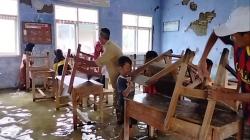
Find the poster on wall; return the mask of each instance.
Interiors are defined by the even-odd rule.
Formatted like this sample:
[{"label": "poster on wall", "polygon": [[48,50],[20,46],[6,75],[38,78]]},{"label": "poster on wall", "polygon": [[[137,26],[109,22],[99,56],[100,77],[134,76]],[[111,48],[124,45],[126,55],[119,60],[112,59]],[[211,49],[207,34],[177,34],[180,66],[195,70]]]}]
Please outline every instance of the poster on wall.
[{"label": "poster on wall", "polygon": [[94,6],[105,7],[109,7],[110,5],[110,0],[57,0],[60,2],[64,2],[77,4],[81,4]]},{"label": "poster on wall", "polygon": [[23,43],[26,43],[31,42],[35,44],[52,44],[51,26],[51,24],[45,23],[27,22],[23,22],[22,35],[23,39]]},{"label": "poster on wall", "polygon": [[179,31],[179,26],[180,22],[179,24],[180,21],[178,20],[176,21],[168,21],[163,23],[163,31],[166,32],[170,32]]}]

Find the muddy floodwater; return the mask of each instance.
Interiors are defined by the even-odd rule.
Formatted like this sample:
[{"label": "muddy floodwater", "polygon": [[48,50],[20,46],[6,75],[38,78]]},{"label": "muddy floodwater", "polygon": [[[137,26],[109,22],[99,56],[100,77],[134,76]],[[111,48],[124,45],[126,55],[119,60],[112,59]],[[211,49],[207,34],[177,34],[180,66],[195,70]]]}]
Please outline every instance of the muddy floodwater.
[{"label": "muddy floodwater", "polygon": [[[121,134],[122,126],[116,125],[115,117],[113,113],[113,109],[110,107],[106,107],[104,113],[104,123],[98,123],[99,113],[94,111],[92,107],[86,107],[82,109],[85,111],[87,117],[92,121],[89,123],[83,122],[83,125],[78,127],[76,131],[73,130],[72,119],[72,113],[69,107],[62,108],[58,111],[55,110],[55,102],[51,100],[45,100],[41,101],[33,102],[31,93],[22,92],[18,92],[15,90],[0,90],[0,140],[121,140],[120,136]],[[147,137],[147,126],[140,121],[136,128],[136,130],[133,139],[144,140],[178,140],[175,136],[160,134],[162,133],[156,134],[156,137],[152,138]]]}]

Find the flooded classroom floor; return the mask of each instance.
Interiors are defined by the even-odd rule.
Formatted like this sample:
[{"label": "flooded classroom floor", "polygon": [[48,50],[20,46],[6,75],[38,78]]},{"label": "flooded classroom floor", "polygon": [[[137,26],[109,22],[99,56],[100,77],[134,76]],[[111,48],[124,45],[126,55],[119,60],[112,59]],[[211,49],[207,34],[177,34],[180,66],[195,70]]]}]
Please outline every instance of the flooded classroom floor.
[{"label": "flooded classroom floor", "polygon": [[[79,127],[75,132],[73,129],[72,118],[72,114],[70,108],[66,107],[56,111],[55,106],[55,102],[51,100],[44,100],[33,102],[31,93],[23,92],[18,92],[15,90],[11,90],[0,90],[0,140],[82,140],[121,140],[120,136],[122,128],[121,126],[116,125],[115,117],[112,112],[113,108],[107,108],[104,112],[104,123],[102,124],[98,123],[98,118],[99,114],[96,112],[94,112],[92,107],[86,109],[85,107],[86,113],[90,120],[97,123],[91,124],[87,124],[83,122],[83,126]],[[161,134],[154,138],[147,138],[147,132],[146,125],[140,122],[137,127],[136,133],[134,139],[146,140],[150,139],[159,140],[175,140],[174,136],[161,135]]]},{"label": "flooded classroom floor", "polygon": [[[51,100],[44,100],[33,102],[31,93],[23,92],[18,92],[15,90],[9,90],[0,90],[0,140],[121,140],[120,135],[121,135],[122,127],[116,124],[116,120],[111,107],[105,109],[104,114],[104,123],[98,123],[99,113],[94,111],[92,107],[85,107],[84,110],[86,110],[86,115],[93,123],[88,124],[83,122],[83,125],[79,127],[76,131],[73,130],[72,117],[72,113],[70,108],[66,107],[62,108],[58,111],[56,111],[55,106],[55,102]],[[153,138],[147,138],[147,132],[146,125],[140,122],[139,123],[136,130],[135,137],[131,139],[138,140],[178,140],[175,136],[168,135],[158,134]],[[248,127],[246,131],[248,136],[250,134],[250,130]],[[249,136],[243,140],[250,140]]]}]

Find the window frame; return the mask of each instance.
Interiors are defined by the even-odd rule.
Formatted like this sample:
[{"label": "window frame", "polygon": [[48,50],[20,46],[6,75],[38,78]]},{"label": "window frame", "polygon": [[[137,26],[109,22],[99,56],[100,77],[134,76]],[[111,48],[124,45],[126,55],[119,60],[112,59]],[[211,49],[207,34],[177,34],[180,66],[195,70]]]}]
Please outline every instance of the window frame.
[{"label": "window frame", "polygon": [[[122,51],[123,49],[123,29],[134,29],[135,31],[135,37],[134,44],[135,48],[134,49],[134,53],[128,53],[126,52],[123,54],[127,55],[131,55],[135,54],[139,55],[143,55],[146,53],[138,52],[138,32],[140,29],[144,29],[149,30],[149,43],[148,41],[149,46],[148,50],[152,50],[153,46],[152,42],[153,36],[152,38],[153,34],[153,17],[149,15],[144,15],[131,13],[123,12],[122,15]],[[131,15],[133,15],[137,17],[137,24],[136,26],[128,25],[123,25],[123,16],[124,14]],[[149,17],[151,17],[152,20],[151,27],[140,27],[139,24],[139,18],[140,16]]]},{"label": "window frame", "polygon": [[[73,26],[74,24],[75,30],[75,51],[72,51],[71,49],[71,53],[75,54],[77,49],[77,47],[79,43],[79,24],[82,23],[88,24],[92,24],[96,25],[97,29],[96,27],[97,32],[99,29],[99,14],[100,14],[98,9],[97,8],[81,7],[73,6],[65,4],[59,4],[55,3],[54,6],[54,10],[56,6],[60,6],[67,7],[76,8],[77,10],[77,21],[74,21],[77,23],[72,23]],[[79,20],[79,9],[82,9],[93,10],[97,11],[97,23],[84,22],[80,21]],[[55,48],[57,49],[61,49],[58,47],[57,38],[57,28],[55,28]],[[54,18],[55,22],[54,23],[54,27],[56,27],[58,19],[57,20],[55,16],[56,14],[54,14]],[[63,50],[63,53],[67,54],[67,50]],[[63,20],[58,20],[61,21],[65,21]],[[56,13],[56,11],[54,12]],[[71,22],[73,22],[72,20]]]},{"label": "window frame", "polygon": [[0,14],[0,16],[4,16],[8,17],[8,16],[16,18],[14,19],[15,21],[15,45],[16,43],[15,52],[13,53],[2,53],[0,50],[0,56],[1,58],[16,57],[21,56],[21,39],[20,41],[21,37],[21,35],[20,28],[21,30],[20,15],[19,9],[20,5],[20,1],[18,0],[16,0],[17,4],[17,15],[12,15]]}]

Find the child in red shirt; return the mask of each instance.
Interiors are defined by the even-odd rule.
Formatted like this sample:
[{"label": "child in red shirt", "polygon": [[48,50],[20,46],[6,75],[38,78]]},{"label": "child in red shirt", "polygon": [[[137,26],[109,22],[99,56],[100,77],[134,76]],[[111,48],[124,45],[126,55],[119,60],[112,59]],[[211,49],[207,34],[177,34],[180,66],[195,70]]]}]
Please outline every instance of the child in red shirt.
[{"label": "child in red shirt", "polygon": [[[155,94],[157,93],[155,85],[151,85],[147,86],[144,86],[143,92],[146,93],[151,94]],[[154,51],[148,51],[146,54],[145,59],[145,63],[146,63],[158,56],[158,54]],[[144,75],[147,76],[151,76],[153,75],[152,71],[151,71],[148,69],[147,68],[144,72]]]}]

